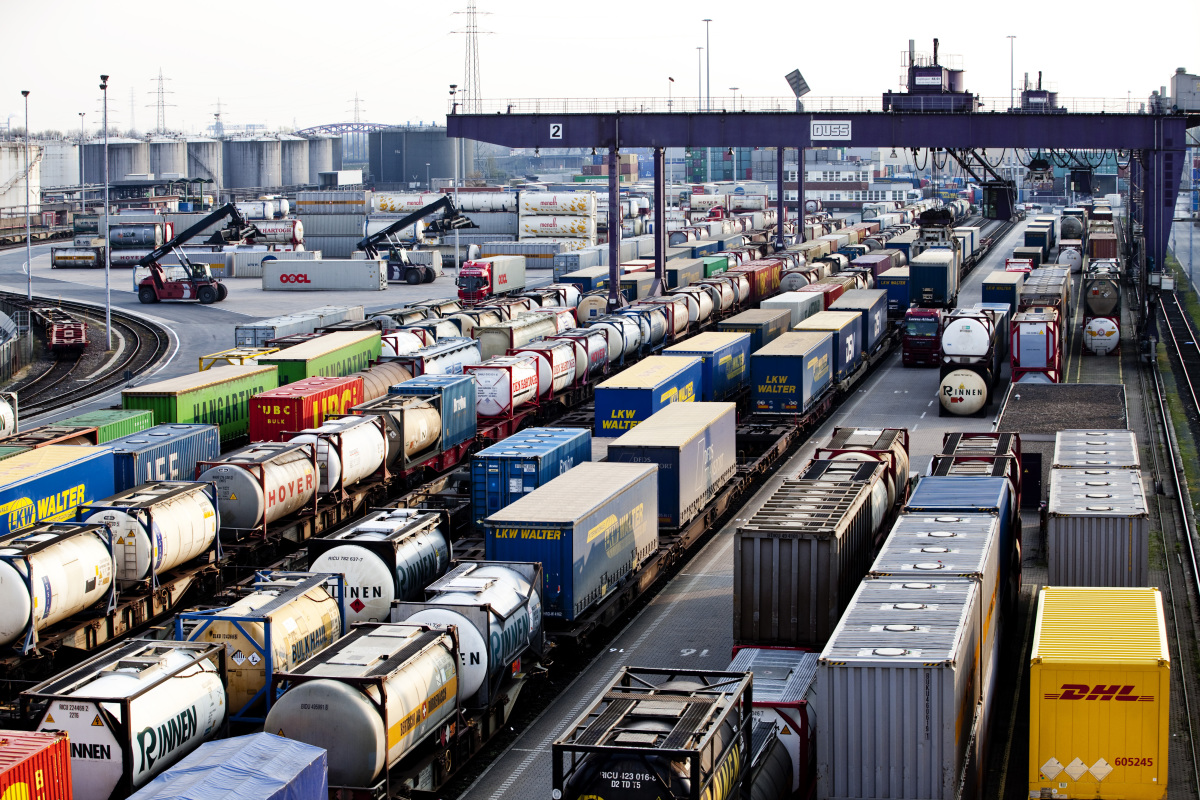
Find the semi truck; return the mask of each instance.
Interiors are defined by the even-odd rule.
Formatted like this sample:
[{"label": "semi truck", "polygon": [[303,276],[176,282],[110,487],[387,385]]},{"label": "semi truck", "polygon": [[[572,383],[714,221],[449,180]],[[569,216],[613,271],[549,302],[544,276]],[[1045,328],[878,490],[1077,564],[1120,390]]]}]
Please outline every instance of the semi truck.
[{"label": "semi truck", "polygon": [[521,255],[500,255],[465,262],[459,271],[457,281],[459,299],[466,305],[476,305],[496,296],[501,296],[523,291],[526,284],[526,268],[525,257]]}]

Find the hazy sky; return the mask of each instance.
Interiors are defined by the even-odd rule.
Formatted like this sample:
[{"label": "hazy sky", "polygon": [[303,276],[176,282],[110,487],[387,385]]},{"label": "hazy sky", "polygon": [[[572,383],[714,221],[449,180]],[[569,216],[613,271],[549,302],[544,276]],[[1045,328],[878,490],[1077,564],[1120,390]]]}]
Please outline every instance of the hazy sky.
[{"label": "hazy sky", "polygon": [[[480,0],[480,63],[484,98],[665,97],[670,76],[677,96],[697,96],[697,46],[705,45],[703,17],[712,17],[712,93],[726,98],[734,85],[744,97],[789,96],[783,75],[799,66],[816,96],[873,96],[898,87],[900,54],[912,37],[925,52],[938,35],[942,54],[961,54],[968,90],[987,97],[1008,96],[1009,34],[1015,34],[1015,77],[1040,70],[1064,97],[1133,97],[1135,106],[1182,66],[1200,73],[1200,3],[1195,0],[1144,0],[1134,5],[1105,0],[1082,4],[1027,2],[926,5],[872,0],[851,4],[791,2],[655,2],[624,0],[582,3],[542,0]],[[210,124],[219,98],[225,123],[301,127],[352,120],[355,93],[362,97],[362,119],[375,122],[443,121],[449,83],[463,84],[465,15],[453,14],[466,0],[369,2],[146,2],[142,0],[33,2],[13,0],[4,5],[5,46],[0,49],[0,116],[22,125],[21,89],[30,89],[30,128],[78,131],[81,110],[93,132],[100,124],[99,74],[110,74],[109,123],[125,130],[132,119],[140,132],[154,129],[154,93],[159,67],[168,79],[167,127],[192,132]],[[948,11],[935,25],[924,8]]]}]

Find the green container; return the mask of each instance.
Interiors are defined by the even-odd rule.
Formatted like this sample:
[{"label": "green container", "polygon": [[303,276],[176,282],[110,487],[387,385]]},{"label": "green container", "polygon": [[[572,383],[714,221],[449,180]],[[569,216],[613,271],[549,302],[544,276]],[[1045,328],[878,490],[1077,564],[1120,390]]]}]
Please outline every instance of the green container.
[{"label": "green container", "polygon": [[705,256],[700,259],[704,265],[704,274],[706,278],[712,277],[725,272],[728,268],[728,258],[725,256]]},{"label": "green container", "polygon": [[272,365],[277,366],[280,386],[313,377],[343,377],[367,368],[381,357],[381,334],[377,331],[348,331],[327,334],[258,359],[259,365]]},{"label": "green container", "polygon": [[154,425],[154,416],[151,411],[139,409],[105,409],[90,412],[59,421],[55,424],[64,425],[96,427],[99,444],[103,444],[118,438],[144,431]]},{"label": "green container", "polygon": [[32,448],[26,446],[6,445],[0,445],[0,461],[4,460],[28,451]]},{"label": "green container", "polygon": [[219,426],[221,443],[226,443],[248,435],[250,398],[278,386],[277,370],[273,365],[243,366],[213,367],[206,371],[187,375],[122,391],[122,406],[126,409],[141,409],[153,412],[155,425],[174,423],[189,424],[211,424]]}]

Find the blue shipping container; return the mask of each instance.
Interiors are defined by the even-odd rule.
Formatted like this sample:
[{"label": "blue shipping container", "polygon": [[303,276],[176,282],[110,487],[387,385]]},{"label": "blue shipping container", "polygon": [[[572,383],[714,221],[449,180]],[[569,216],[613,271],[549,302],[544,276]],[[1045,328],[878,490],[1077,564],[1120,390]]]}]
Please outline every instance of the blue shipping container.
[{"label": "blue shipping container", "polygon": [[658,521],[660,525],[678,529],[694,519],[704,507],[733,477],[736,471],[736,405],[732,403],[688,403],[669,406],[609,444],[606,460],[616,463],[649,463],[658,465]]},{"label": "blue shipping container", "polygon": [[598,249],[592,248],[565,253],[555,254],[553,258],[553,274],[555,281],[559,281],[566,274],[600,265],[600,253]]},{"label": "blue shipping container", "polygon": [[792,329],[797,332],[808,331],[827,331],[833,335],[833,374],[834,380],[840,381],[850,376],[861,362],[863,347],[862,315],[858,312],[826,311],[808,318]]},{"label": "blue shipping container", "polygon": [[981,292],[982,301],[990,303],[1002,303],[1007,305],[1011,313],[1017,313],[1019,306],[1020,292],[1025,279],[1025,274],[1018,272],[995,271],[984,279]]},{"label": "blue shipping container", "polygon": [[595,390],[595,435],[612,437],[633,427],[670,403],[695,401],[702,385],[702,367],[700,358],[652,356],[601,383]]},{"label": "blue shipping container", "polygon": [[834,343],[832,333],[814,331],[799,333],[787,333],[765,347],[753,353],[751,357],[751,392],[754,409],[761,412],[776,413],[803,413],[811,407],[814,401],[822,396],[831,384]]},{"label": "blue shipping container", "polygon": [[624,464],[601,462],[585,462],[484,520],[487,560],[541,562],[544,576],[543,614],[571,621],[619,587],[623,579],[658,549],[658,467],[651,464]]},{"label": "blue shipping container", "polygon": [[668,288],[678,288],[687,286],[700,280],[704,277],[704,263],[697,259],[686,259],[665,263],[664,268],[664,280]]},{"label": "blue shipping container", "polygon": [[994,513],[999,517],[1001,536],[1001,586],[1007,584],[1010,558],[1014,551],[1014,543],[1021,521],[1016,507],[1017,499],[1012,496],[1009,480],[1003,477],[946,476],[926,476],[921,478],[905,506],[905,512],[942,514],[961,513]]},{"label": "blue shipping container", "polygon": [[873,352],[886,333],[888,325],[887,292],[881,289],[847,291],[828,308],[832,311],[852,311],[862,314],[863,344],[862,349],[868,353]]},{"label": "blue shipping container", "polygon": [[112,452],[108,446],[53,445],[27,451],[0,461],[0,537],[37,523],[75,520],[78,506],[105,498],[115,493]]},{"label": "blue shipping container", "polygon": [[482,520],[579,464],[591,460],[591,432],[585,428],[529,428],[479,452],[472,458],[472,497],[474,518],[478,527],[482,530]]},{"label": "blue shipping container", "polygon": [[197,462],[217,459],[220,454],[219,429],[213,425],[183,424],[165,424],[110,441],[106,446],[112,449],[114,458],[115,492],[122,492],[145,483],[169,480],[194,480]]},{"label": "blue shipping container", "polygon": [[751,337],[751,352],[757,351],[791,329],[791,311],[787,309],[772,309],[753,309],[738,314],[717,324],[717,331],[748,332]]},{"label": "blue shipping container", "polygon": [[219,797],[228,800],[328,800],[327,753],[325,749],[268,733],[257,733],[205,743],[141,788],[129,800],[212,800]]},{"label": "blue shipping container", "polygon": [[706,332],[695,336],[680,344],[666,348],[663,353],[668,356],[693,356],[701,359],[702,375],[700,400],[707,402],[724,400],[739,391],[747,383],[751,343],[750,334],[741,332]]},{"label": "blue shipping container", "polygon": [[436,397],[440,399],[439,411],[442,423],[441,447],[444,451],[476,437],[476,386],[473,376],[444,374],[440,375],[425,375],[405,381],[390,388],[389,394],[403,396]]},{"label": "blue shipping container", "polygon": [[887,292],[888,314],[892,318],[903,317],[910,304],[909,297],[909,272],[907,267],[897,267],[885,271],[876,277],[876,287]]},{"label": "blue shipping container", "polygon": [[[577,285],[584,293],[605,287],[610,277],[609,268],[598,266],[564,274],[560,282]],[[618,277],[624,272],[618,267]]]},{"label": "blue shipping container", "polygon": [[701,240],[688,243],[691,247],[692,254],[690,258],[698,258],[705,256],[711,255],[722,249],[716,240]]}]

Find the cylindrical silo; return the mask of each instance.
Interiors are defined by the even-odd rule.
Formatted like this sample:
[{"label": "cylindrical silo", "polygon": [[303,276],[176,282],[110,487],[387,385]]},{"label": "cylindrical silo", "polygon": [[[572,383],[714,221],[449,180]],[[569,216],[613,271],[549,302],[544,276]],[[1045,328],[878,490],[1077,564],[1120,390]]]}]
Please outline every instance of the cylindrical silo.
[{"label": "cylindrical silo", "polygon": [[343,144],[341,136],[332,138],[332,164],[331,169],[337,171],[342,169],[343,161]]},{"label": "cylindrical silo", "polygon": [[224,140],[223,156],[225,177],[222,185],[227,189],[242,188],[268,188],[282,186],[281,163],[281,142],[276,138],[266,139],[238,138]]},{"label": "cylindrical silo", "polygon": [[155,175],[156,179],[162,179],[166,176],[188,177],[187,164],[187,144],[183,139],[161,138],[156,138],[149,141],[148,145],[149,157],[149,172]]},{"label": "cylindrical silo", "polygon": [[[109,181],[122,181],[129,175],[144,175],[151,172],[149,165],[149,146],[147,142],[138,140],[110,138],[108,142]],[[90,183],[102,183],[104,179],[104,142],[100,141],[86,143],[84,150],[85,172]]]},{"label": "cylindrical silo", "polygon": [[309,183],[310,162],[309,143],[305,138],[290,136],[280,136],[281,152],[281,186],[300,186]]},{"label": "cylindrical silo", "polygon": [[222,143],[216,140],[203,138],[197,138],[186,141],[187,157],[187,175],[192,178],[205,179],[213,181],[213,189],[223,185],[223,152]]},{"label": "cylindrical silo", "polygon": [[309,139],[309,166],[308,183],[312,185],[319,185],[319,173],[333,171],[333,138],[326,136],[315,136]]}]

